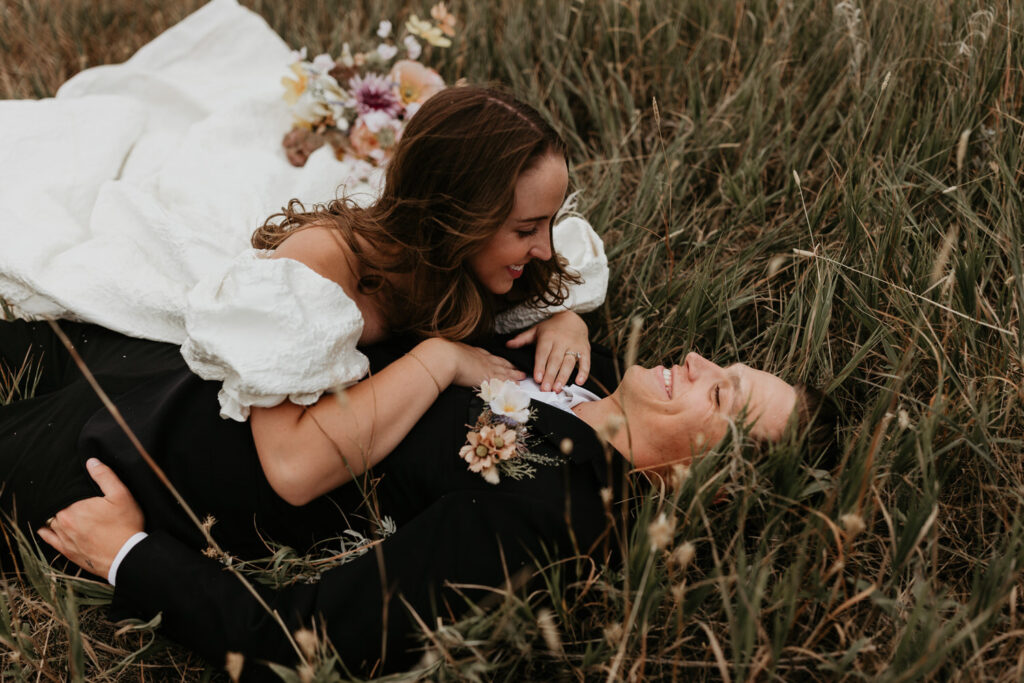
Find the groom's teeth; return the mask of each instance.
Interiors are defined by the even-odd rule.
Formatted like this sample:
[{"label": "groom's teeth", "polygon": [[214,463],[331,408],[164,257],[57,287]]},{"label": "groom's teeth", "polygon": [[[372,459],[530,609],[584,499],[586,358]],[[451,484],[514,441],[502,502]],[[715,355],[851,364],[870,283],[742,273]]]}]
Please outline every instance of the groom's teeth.
[{"label": "groom's teeth", "polygon": [[663,375],[665,386],[671,396],[671,390],[672,374],[670,369],[666,368],[663,371]]}]

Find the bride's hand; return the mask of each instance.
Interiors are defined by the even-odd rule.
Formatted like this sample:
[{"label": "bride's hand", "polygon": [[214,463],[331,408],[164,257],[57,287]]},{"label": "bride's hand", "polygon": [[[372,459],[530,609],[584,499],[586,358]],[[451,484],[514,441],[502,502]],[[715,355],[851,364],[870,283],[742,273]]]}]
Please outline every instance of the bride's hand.
[{"label": "bride's hand", "polygon": [[514,367],[512,363],[481,348],[457,342],[447,342],[449,355],[454,365],[454,375],[451,383],[459,386],[470,387],[477,387],[485,380],[494,378],[518,381],[526,378],[526,374]]},{"label": "bride's hand", "polygon": [[60,511],[47,522],[47,526],[38,530],[40,537],[81,568],[100,577],[107,578],[111,564],[125,542],[144,527],[143,513],[128,490],[112,470],[94,457],[86,462],[88,472],[101,489],[103,496],[81,500]]},{"label": "bride's hand", "polygon": [[543,391],[559,392],[567,384],[574,368],[578,365],[575,383],[581,386],[586,380],[590,370],[591,354],[588,326],[579,315],[569,310],[560,312],[522,332],[508,341],[506,345],[511,348],[518,348],[531,343],[536,343],[534,378]]}]

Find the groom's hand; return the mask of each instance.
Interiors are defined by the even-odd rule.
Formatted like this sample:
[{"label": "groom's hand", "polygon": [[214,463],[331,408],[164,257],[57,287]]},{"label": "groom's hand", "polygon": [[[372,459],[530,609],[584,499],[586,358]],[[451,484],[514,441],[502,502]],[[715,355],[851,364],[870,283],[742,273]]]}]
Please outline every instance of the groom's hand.
[{"label": "groom's hand", "polygon": [[41,538],[81,568],[100,577],[107,578],[111,564],[122,546],[130,537],[144,529],[144,516],[131,494],[111,469],[93,457],[86,462],[88,473],[101,489],[103,496],[81,500],[60,511],[47,522],[47,526],[38,530]]}]

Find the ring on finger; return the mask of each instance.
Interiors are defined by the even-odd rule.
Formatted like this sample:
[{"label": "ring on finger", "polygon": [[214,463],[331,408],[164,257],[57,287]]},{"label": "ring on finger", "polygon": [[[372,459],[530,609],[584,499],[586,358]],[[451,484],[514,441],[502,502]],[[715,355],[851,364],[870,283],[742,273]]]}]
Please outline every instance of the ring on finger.
[{"label": "ring on finger", "polygon": [[48,528],[52,529],[53,525],[56,521],[56,520],[55,516],[52,516],[46,520],[44,525]]},{"label": "ring on finger", "polygon": [[577,361],[581,359],[582,354],[579,351],[567,350],[564,355],[568,355],[573,356],[575,357]]}]

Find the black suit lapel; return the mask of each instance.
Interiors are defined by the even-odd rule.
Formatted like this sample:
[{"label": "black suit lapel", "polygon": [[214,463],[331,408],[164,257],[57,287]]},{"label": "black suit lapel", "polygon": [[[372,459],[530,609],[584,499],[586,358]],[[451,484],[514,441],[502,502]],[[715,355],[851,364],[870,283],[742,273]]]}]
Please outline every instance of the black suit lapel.
[{"label": "black suit lapel", "polygon": [[574,463],[579,464],[594,459],[597,454],[603,453],[603,446],[591,428],[575,415],[538,401],[531,401],[531,408],[534,412],[534,417],[528,426],[530,435],[543,441],[554,450],[560,452],[563,441],[568,438],[573,444],[569,456]]}]

